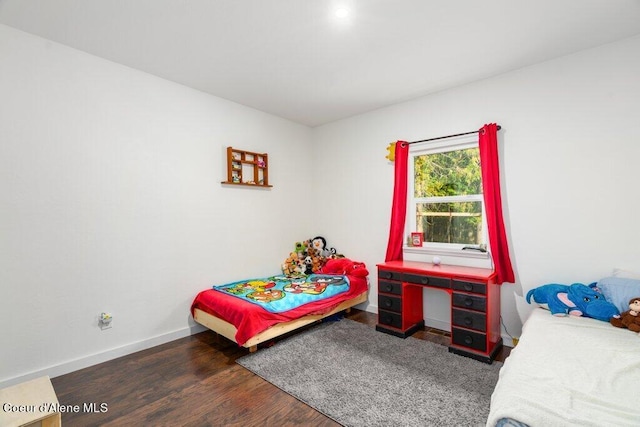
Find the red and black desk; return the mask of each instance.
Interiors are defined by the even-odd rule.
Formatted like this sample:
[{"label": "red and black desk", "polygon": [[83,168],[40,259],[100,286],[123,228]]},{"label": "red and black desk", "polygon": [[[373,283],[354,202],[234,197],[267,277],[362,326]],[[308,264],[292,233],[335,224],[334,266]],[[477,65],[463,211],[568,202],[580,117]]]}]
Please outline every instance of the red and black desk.
[{"label": "red and black desk", "polygon": [[404,338],[408,337],[424,326],[423,311],[423,288],[439,289],[450,294],[451,322],[451,340],[449,351],[491,364],[502,347],[500,328],[500,286],[495,283],[495,273],[488,269],[447,265],[435,265],[428,263],[409,261],[392,261],[378,264],[378,322],[376,330]]}]

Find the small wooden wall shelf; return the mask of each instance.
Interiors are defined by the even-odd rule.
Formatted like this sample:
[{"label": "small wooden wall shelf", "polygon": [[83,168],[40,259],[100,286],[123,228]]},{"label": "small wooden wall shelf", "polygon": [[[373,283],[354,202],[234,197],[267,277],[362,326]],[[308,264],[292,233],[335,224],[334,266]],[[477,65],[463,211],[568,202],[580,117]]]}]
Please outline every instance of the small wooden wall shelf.
[{"label": "small wooden wall shelf", "polygon": [[268,177],[268,155],[265,153],[258,153],[227,147],[227,180],[222,182],[222,184],[239,185],[258,187],[273,187],[269,184]]}]

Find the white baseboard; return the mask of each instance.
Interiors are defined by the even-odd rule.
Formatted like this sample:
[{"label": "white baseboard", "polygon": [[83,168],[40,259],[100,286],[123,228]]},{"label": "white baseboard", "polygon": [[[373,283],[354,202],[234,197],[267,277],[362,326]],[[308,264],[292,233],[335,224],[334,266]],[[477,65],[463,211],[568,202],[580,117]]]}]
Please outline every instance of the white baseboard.
[{"label": "white baseboard", "polygon": [[[52,378],[63,375],[121,357],[198,333],[208,330],[203,326],[197,324],[192,326],[184,328],[178,330],[109,350],[73,360],[0,381],[0,389],[44,376],[48,376]],[[436,319],[425,319],[425,325],[431,327],[446,331],[450,331],[450,323],[441,321]],[[502,337],[505,346],[513,347],[512,338],[504,334]],[[373,313],[377,313],[377,306],[369,304],[365,311]]]},{"label": "white baseboard", "polygon": [[501,335],[503,341],[503,345],[509,347],[513,348],[514,346],[512,337],[509,336],[505,334]]},{"label": "white baseboard", "polygon": [[448,322],[436,319],[425,317],[424,319],[425,323],[425,327],[428,327],[438,329],[442,331],[451,331],[451,326],[450,322]]},{"label": "white baseboard", "polygon": [[369,304],[365,307],[365,311],[376,314],[378,313],[378,306],[370,303],[367,303]]},{"label": "white baseboard", "polygon": [[154,337],[115,348],[88,356],[83,357],[18,376],[0,381],[0,389],[44,376],[48,376],[53,378],[95,365],[124,356],[198,333],[207,330],[206,328],[197,324],[192,326],[184,328]]}]

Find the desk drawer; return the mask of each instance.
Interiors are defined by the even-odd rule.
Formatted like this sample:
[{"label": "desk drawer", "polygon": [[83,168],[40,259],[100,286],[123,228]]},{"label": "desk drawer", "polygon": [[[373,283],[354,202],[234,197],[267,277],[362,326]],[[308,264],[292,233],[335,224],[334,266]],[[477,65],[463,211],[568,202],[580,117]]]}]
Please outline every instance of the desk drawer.
[{"label": "desk drawer", "polygon": [[393,311],[400,313],[402,312],[402,302],[401,298],[399,298],[383,295],[378,295],[379,308],[381,309]]},{"label": "desk drawer", "polygon": [[484,352],[487,349],[486,344],[486,335],[484,334],[474,332],[455,328],[452,328],[452,342],[457,345],[467,347]]},{"label": "desk drawer", "polygon": [[452,312],[452,322],[454,325],[477,330],[479,331],[486,332],[486,315],[482,313],[464,310],[454,309]]},{"label": "desk drawer", "polygon": [[455,280],[455,278],[452,282],[452,288],[455,290],[480,294],[486,294],[486,284],[482,283],[473,282],[460,280]]},{"label": "desk drawer", "polygon": [[404,281],[432,287],[446,288],[447,289],[451,288],[451,280],[448,278],[437,277],[420,275],[416,274],[410,274],[406,273],[408,274],[404,274]]},{"label": "desk drawer", "polygon": [[391,326],[400,329],[402,328],[402,317],[400,314],[389,312],[383,310],[379,310],[379,323],[385,325]]},{"label": "desk drawer", "polygon": [[394,271],[384,270],[379,270],[378,275],[379,279],[402,281],[403,279],[403,273]]},{"label": "desk drawer", "polygon": [[402,294],[402,287],[401,283],[397,282],[392,282],[381,280],[379,280],[378,284],[378,288],[379,292],[400,295]]},{"label": "desk drawer", "polygon": [[486,298],[481,296],[477,296],[465,294],[456,293],[454,292],[452,296],[452,303],[454,307],[458,307],[485,312],[486,312]]}]

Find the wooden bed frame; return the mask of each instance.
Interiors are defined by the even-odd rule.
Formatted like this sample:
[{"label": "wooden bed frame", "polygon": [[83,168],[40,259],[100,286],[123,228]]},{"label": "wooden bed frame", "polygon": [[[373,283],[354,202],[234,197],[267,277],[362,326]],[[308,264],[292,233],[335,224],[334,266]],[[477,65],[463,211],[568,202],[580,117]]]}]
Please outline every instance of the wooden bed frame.
[{"label": "wooden bed frame", "polygon": [[[368,292],[366,291],[354,298],[344,301],[329,312],[322,314],[313,314],[304,316],[298,319],[282,323],[275,324],[264,331],[250,338],[243,346],[251,352],[255,352],[259,344],[302,327],[315,322],[344,310],[349,311],[351,307],[367,301]],[[236,343],[235,337],[237,330],[234,325],[200,309],[196,308],[194,311],[194,320],[202,325]]]}]

